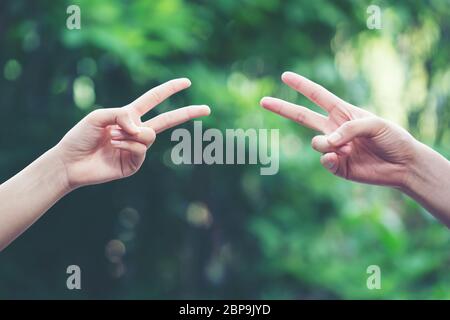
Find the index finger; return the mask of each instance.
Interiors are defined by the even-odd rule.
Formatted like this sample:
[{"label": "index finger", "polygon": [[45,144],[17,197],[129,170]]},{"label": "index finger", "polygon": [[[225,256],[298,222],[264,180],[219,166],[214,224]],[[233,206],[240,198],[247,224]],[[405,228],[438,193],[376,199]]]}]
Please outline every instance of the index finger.
[{"label": "index finger", "polygon": [[302,76],[292,72],[284,72],[282,75],[282,81],[289,86],[295,90],[299,92],[305,96],[310,100],[316,104],[321,107],[329,113],[336,107],[340,109],[347,103],[320,85]]},{"label": "index finger", "polygon": [[152,128],[157,134],[165,130],[195,118],[210,115],[210,108],[205,105],[195,105],[193,106],[189,106],[163,113],[145,122],[144,121],[144,125]]},{"label": "index finger", "polygon": [[165,100],[169,97],[178,92],[187,88],[191,86],[191,81],[186,78],[181,78],[177,79],[171,80],[151,89],[131,103],[130,107],[137,111],[137,113],[141,116],[143,115]]},{"label": "index finger", "polygon": [[260,103],[264,108],[280,115],[286,118],[293,120],[302,125],[310,128],[314,130],[319,131],[325,132],[327,122],[327,118],[320,114],[301,106],[296,105],[292,103],[279,99],[270,97],[264,97]]}]

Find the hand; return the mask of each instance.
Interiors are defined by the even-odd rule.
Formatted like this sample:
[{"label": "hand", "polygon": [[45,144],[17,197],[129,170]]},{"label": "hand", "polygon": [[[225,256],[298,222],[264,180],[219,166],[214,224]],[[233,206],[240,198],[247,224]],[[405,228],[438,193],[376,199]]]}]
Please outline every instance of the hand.
[{"label": "hand", "polygon": [[330,172],[343,178],[365,183],[398,187],[403,187],[407,182],[410,167],[417,153],[418,143],[406,130],[367,111],[347,103],[319,85],[301,76],[291,72],[287,72],[282,75],[282,81],[295,90],[301,93],[328,113],[327,117],[309,109],[279,99],[268,97],[262,99],[261,104],[264,108],[293,120],[302,125],[323,133],[314,137],[312,141],[312,147],[322,153],[321,162]]},{"label": "hand", "polygon": [[172,95],[190,86],[191,82],[184,78],[170,81],[152,89],[130,104],[120,108],[98,109],[90,113],[68,132],[55,148],[65,168],[68,189],[73,189],[85,185],[96,184],[126,177],[135,173],[141,166],[145,158],[146,152],[155,140],[157,134],[167,129],[197,117],[209,115],[210,109],[206,106],[189,106],[161,114],[145,122],[141,122],[141,117],[160,103]]}]

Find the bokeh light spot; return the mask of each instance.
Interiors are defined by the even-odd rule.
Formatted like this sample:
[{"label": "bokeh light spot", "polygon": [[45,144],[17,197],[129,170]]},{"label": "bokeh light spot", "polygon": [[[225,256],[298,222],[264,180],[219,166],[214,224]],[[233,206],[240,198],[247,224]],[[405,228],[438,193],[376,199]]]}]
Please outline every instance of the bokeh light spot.
[{"label": "bokeh light spot", "polygon": [[4,78],[10,81],[13,81],[20,77],[20,76],[22,72],[22,67],[20,63],[16,60],[15,59],[11,59],[6,62],[6,63],[4,67]]},{"label": "bokeh light spot", "polygon": [[187,219],[189,223],[197,227],[203,227],[207,228],[211,226],[212,222],[212,216],[208,208],[205,203],[199,202],[193,202],[188,206],[186,216],[187,214]]},{"label": "bokeh light spot", "polygon": [[129,207],[125,207],[119,214],[119,220],[122,226],[126,228],[127,229],[132,229],[139,223],[140,217],[139,213],[136,209]]},{"label": "bokeh light spot", "polygon": [[107,244],[105,248],[105,254],[107,258],[110,262],[116,263],[120,261],[125,254],[126,252],[126,248],[125,244],[121,241],[116,239],[112,240],[110,240]]},{"label": "bokeh light spot", "polygon": [[73,91],[74,101],[77,107],[81,109],[86,109],[92,106],[95,102],[95,90],[93,81],[89,77],[85,76],[81,76],[76,78],[73,85]]}]

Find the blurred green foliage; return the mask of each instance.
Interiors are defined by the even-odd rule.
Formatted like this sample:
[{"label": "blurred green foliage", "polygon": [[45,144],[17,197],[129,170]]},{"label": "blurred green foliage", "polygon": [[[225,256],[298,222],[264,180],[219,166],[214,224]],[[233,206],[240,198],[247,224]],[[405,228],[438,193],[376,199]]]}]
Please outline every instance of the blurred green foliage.
[{"label": "blurred green foliage", "polygon": [[[354,104],[361,105],[408,128],[414,134],[449,157],[450,83],[450,5],[446,0],[401,1],[199,0],[193,1],[171,0],[103,1],[97,0],[51,1],[10,0],[0,3],[0,105],[3,122],[0,128],[0,181],[6,180],[54,144],[82,117],[98,106],[122,106],[151,87],[174,77],[188,76],[194,86],[159,106],[155,113],[190,104],[211,104],[213,113],[203,125],[220,128],[281,128],[280,172],[274,176],[260,176],[258,166],[174,166],[170,160],[170,131],[159,136],[140,172],[126,180],[80,189],[67,196],[0,255],[0,298],[283,298],[294,299],[327,298],[450,298],[449,251],[450,232],[409,199],[395,191],[343,181],[328,174],[319,164],[319,155],[310,150],[309,142],[314,133],[262,110],[258,105],[261,96],[274,95],[317,109],[314,105],[279,83],[281,71],[293,70],[313,79]],[[82,268],[82,291],[66,290],[66,268],[73,263]],[[379,264],[382,272],[382,290],[366,289],[366,267]],[[81,7],[81,30],[66,29],[66,7],[72,3]],[[382,30],[368,30],[366,8],[373,3],[382,9]]]}]

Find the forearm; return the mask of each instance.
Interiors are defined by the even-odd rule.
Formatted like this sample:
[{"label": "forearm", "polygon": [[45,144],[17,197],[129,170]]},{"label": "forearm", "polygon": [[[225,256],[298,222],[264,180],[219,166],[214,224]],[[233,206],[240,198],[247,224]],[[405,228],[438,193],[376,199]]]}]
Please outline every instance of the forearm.
[{"label": "forearm", "polygon": [[58,159],[57,150],[54,148],[48,151],[23,170],[0,186],[0,251],[4,248],[31,225],[51,207],[56,202],[69,191],[64,164]]},{"label": "forearm", "polygon": [[409,174],[404,186],[403,191],[421,204],[425,208],[437,218],[444,223],[450,228],[450,162],[437,152],[425,145],[418,142],[415,147],[416,149],[416,156],[409,169]]}]

